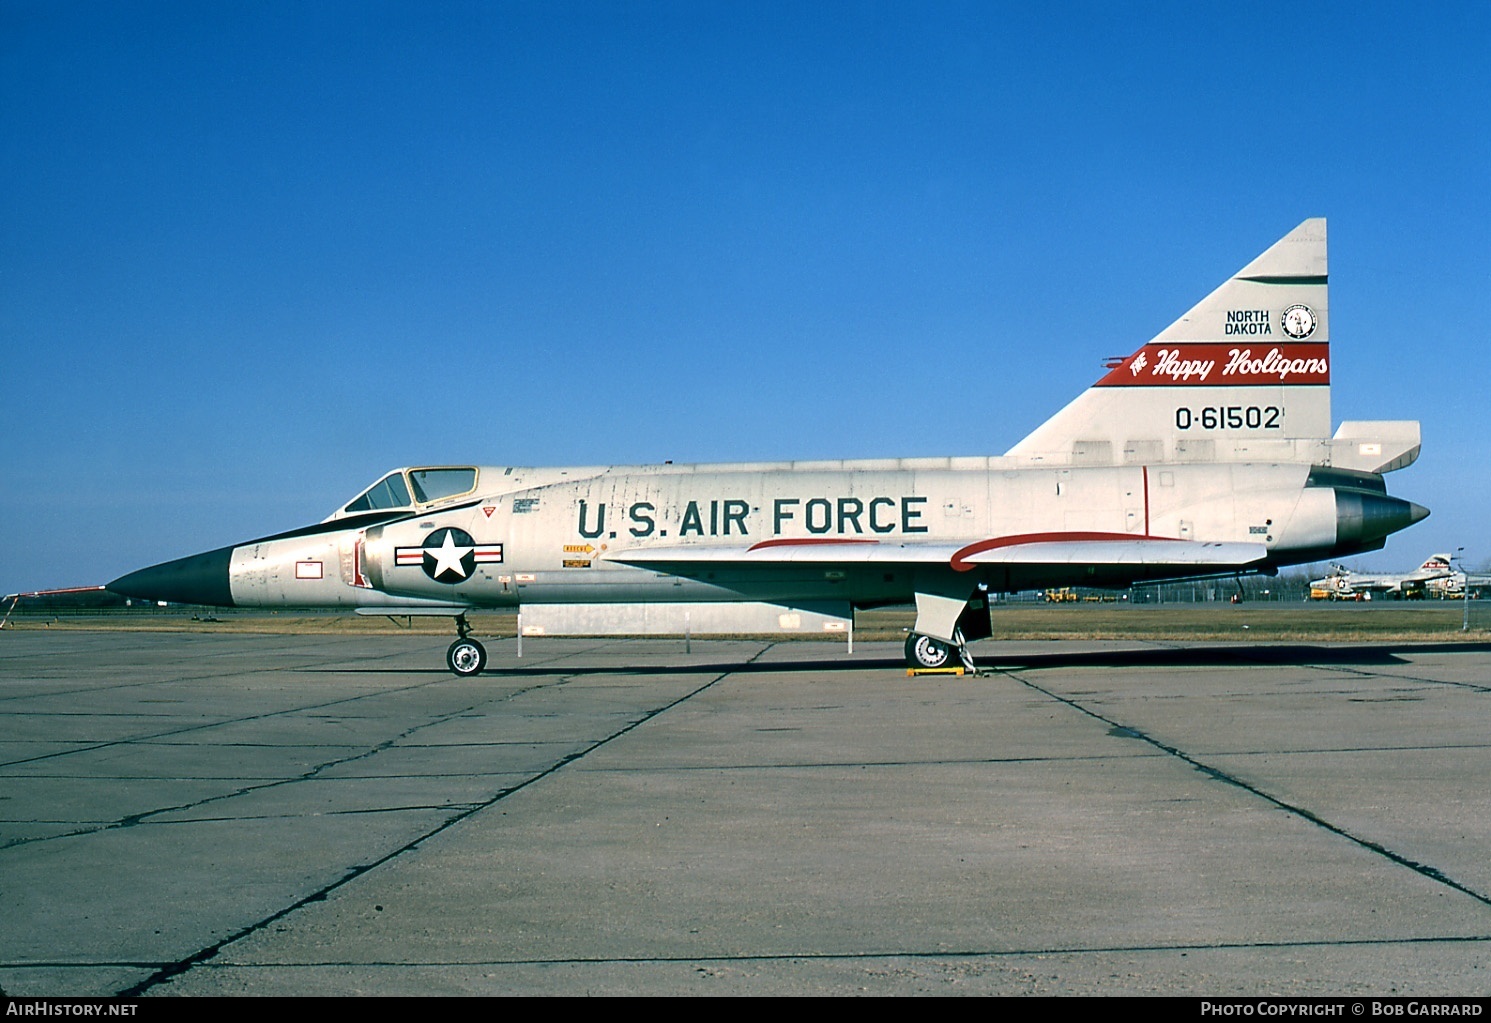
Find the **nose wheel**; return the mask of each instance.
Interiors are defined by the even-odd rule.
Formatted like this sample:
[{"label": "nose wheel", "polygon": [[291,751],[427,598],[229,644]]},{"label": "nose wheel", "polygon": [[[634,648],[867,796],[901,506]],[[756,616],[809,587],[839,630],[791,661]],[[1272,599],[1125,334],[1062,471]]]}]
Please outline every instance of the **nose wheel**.
[{"label": "nose wheel", "polygon": [[450,670],[459,677],[470,677],[479,674],[486,665],[487,655],[485,649],[478,641],[471,639],[458,639],[447,650],[447,663]]},{"label": "nose wheel", "polygon": [[470,626],[463,614],[455,619],[460,638],[455,641],[447,650],[447,666],[454,674],[461,677],[471,677],[479,674],[484,668],[487,662],[487,654],[483,645],[475,639],[470,638]]}]

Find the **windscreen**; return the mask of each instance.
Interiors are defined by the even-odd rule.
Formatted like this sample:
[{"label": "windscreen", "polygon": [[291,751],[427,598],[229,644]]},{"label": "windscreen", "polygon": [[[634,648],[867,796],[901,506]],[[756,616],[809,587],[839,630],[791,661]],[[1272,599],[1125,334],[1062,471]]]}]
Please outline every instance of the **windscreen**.
[{"label": "windscreen", "polygon": [[425,468],[411,470],[408,475],[415,498],[421,504],[432,502],[470,492],[476,487],[477,470],[473,467]]},{"label": "windscreen", "polygon": [[401,473],[391,473],[346,506],[343,511],[348,513],[408,507],[412,504],[409,493]]}]

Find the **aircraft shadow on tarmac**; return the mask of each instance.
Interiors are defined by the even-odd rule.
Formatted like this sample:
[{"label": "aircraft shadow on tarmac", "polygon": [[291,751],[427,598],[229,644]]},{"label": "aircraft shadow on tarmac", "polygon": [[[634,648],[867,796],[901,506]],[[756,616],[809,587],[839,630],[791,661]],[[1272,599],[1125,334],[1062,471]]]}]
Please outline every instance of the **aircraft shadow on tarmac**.
[{"label": "aircraft shadow on tarmac", "polygon": [[[1491,643],[1416,643],[1326,647],[1306,644],[1273,644],[1245,647],[1193,647],[1129,650],[1063,651],[975,656],[979,668],[989,670],[1095,667],[1121,668],[1222,666],[1241,663],[1274,665],[1305,664],[1386,665],[1409,663],[1405,654],[1448,653],[1491,654]],[[907,668],[901,657],[869,659],[817,658],[757,663],[742,661],[654,664],[639,663],[606,665],[551,663],[517,666],[488,666],[482,676],[498,678],[553,676],[764,674],[812,671],[829,673],[889,670],[901,673]],[[360,668],[307,668],[308,672],[375,674],[448,674],[436,669]]]}]

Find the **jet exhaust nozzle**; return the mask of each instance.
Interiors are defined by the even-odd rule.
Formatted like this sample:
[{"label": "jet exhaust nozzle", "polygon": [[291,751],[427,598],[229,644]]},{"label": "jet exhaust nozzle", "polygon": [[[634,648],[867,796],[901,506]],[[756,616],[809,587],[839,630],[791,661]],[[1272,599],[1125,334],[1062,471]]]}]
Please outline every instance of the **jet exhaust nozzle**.
[{"label": "jet exhaust nozzle", "polygon": [[1355,545],[1378,541],[1427,517],[1430,513],[1428,509],[1409,501],[1380,494],[1337,489],[1335,493],[1337,518],[1337,544],[1342,545]]}]

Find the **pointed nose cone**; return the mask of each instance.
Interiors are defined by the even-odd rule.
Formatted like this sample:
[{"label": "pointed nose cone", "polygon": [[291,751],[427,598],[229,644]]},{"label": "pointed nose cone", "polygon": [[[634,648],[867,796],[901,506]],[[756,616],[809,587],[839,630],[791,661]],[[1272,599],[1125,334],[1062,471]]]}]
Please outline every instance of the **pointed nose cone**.
[{"label": "pointed nose cone", "polygon": [[229,568],[233,552],[231,547],[167,562],[132,572],[108,584],[106,589],[125,596],[149,600],[228,607],[234,606],[229,579]]},{"label": "pointed nose cone", "polygon": [[1413,502],[1408,502],[1409,506],[1409,525],[1414,524],[1430,515],[1430,510]]}]

